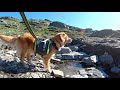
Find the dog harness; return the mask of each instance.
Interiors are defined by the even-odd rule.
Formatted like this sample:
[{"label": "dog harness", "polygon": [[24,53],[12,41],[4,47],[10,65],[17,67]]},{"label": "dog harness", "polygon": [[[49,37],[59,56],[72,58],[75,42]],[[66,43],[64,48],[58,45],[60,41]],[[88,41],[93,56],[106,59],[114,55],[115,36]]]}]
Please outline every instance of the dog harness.
[{"label": "dog harness", "polygon": [[34,43],[34,51],[36,56],[36,53],[40,54],[41,56],[44,55],[48,54],[52,46],[53,46],[57,49],[55,50],[58,50],[58,48],[54,42],[50,39],[47,39],[41,37],[37,38],[37,39]]}]

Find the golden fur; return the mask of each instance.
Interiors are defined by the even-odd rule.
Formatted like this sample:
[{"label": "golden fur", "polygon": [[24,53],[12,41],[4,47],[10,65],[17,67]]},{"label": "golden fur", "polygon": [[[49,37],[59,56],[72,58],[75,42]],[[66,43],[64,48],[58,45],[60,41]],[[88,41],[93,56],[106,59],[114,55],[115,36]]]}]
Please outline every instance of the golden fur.
[{"label": "golden fur", "polygon": [[[27,59],[28,63],[32,64],[31,63],[31,56],[34,55],[33,45],[34,45],[35,38],[29,33],[24,33],[24,34],[16,36],[12,36],[0,35],[0,39],[6,43],[12,46],[14,46],[17,52],[16,53],[17,56],[20,57],[21,62],[24,64],[25,56]],[[60,33],[56,34],[55,36],[51,37],[51,40],[55,43],[58,48],[59,48],[67,43],[69,43],[73,40],[67,36],[68,35],[63,32]],[[49,53],[46,55],[45,55],[42,57],[43,59],[44,66],[47,71],[51,72],[50,65],[49,66],[50,60],[53,54],[55,54],[56,50],[54,46],[52,46]]]}]

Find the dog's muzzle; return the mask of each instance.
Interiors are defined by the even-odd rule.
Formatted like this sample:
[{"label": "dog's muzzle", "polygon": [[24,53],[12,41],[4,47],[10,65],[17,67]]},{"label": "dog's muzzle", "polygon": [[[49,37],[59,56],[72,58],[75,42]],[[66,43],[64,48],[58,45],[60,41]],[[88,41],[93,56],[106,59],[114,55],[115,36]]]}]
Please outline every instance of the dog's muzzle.
[{"label": "dog's muzzle", "polygon": [[72,41],[72,39],[70,37],[67,42],[67,43],[71,43]]}]

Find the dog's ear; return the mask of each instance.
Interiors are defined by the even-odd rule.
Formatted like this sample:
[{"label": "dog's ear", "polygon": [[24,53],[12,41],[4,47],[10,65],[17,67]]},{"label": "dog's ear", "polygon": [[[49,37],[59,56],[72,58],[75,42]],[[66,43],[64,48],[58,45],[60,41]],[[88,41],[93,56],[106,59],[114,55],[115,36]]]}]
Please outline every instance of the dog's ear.
[{"label": "dog's ear", "polygon": [[61,42],[65,42],[64,34],[60,34],[59,33],[58,38]]}]

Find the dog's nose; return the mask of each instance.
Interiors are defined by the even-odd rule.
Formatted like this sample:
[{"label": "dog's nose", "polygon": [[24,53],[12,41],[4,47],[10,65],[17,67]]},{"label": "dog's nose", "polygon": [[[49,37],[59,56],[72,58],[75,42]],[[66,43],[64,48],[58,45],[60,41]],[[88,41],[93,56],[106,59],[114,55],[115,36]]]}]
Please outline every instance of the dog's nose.
[{"label": "dog's nose", "polygon": [[70,37],[70,42],[71,44],[72,40]]},{"label": "dog's nose", "polygon": [[72,39],[70,37],[68,40],[68,43],[71,43],[72,41]]}]

